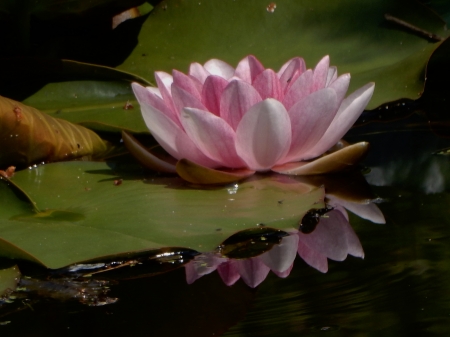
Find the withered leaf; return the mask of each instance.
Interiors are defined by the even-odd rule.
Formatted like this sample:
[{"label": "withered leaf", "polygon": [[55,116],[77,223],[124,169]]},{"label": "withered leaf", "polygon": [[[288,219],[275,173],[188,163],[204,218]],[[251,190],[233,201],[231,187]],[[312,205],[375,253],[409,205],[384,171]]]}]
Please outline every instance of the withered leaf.
[{"label": "withered leaf", "polygon": [[0,167],[13,165],[22,168],[35,163],[68,160],[90,155],[100,155],[108,150],[109,145],[94,132],[86,128],[45,114],[34,108],[4,97],[0,97]]}]

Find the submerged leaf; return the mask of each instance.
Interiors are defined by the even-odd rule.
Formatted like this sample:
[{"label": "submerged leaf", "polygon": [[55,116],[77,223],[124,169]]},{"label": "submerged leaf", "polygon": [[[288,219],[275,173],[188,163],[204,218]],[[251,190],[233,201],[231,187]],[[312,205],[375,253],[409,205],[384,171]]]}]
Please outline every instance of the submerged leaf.
[{"label": "submerged leaf", "polygon": [[108,144],[93,132],[81,126],[75,125],[69,122],[51,117],[32,107],[0,96],[0,142],[2,150],[0,154],[0,166],[14,165],[24,167],[34,163],[68,160],[89,155],[100,155],[108,150]]}]

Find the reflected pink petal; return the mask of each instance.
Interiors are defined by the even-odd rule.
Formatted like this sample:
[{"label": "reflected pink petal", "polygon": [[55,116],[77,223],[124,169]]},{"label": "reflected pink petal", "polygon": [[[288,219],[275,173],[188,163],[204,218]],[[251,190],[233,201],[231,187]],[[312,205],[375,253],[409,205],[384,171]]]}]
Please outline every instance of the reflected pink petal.
[{"label": "reflected pink petal", "polygon": [[327,213],[325,217],[321,217],[319,222],[315,229],[312,233],[308,234],[298,233],[300,241],[312,249],[320,253],[333,260],[342,261],[347,257],[347,241],[341,229],[348,223],[341,213],[333,210]]},{"label": "reflected pink petal", "polygon": [[243,281],[250,287],[254,288],[264,281],[268,274],[271,269],[265,265],[262,261],[257,258],[250,258],[248,259],[240,260],[236,260],[237,267]]},{"label": "reflected pink petal", "polygon": [[328,270],[328,264],[327,257],[319,252],[311,248],[307,245],[300,239],[298,249],[298,253],[301,258],[309,265],[322,273],[326,273]]},{"label": "reflected pink petal", "polygon": [[285,278],[290,275],[291,270],[292,271],[294,264],[292,263],[286,270],[282,272],[277,272],[279,271],[272,270],[273,273],[277,275],[277,276],[281,278]]},{"label": "reflected pink petal", "polygon": [[230,286],[237,282],[239,280],[240,276],[238,269],[237,260],[231,260],[219,265],[217,268],[217,270],[224,283],[228,286]]},{"label": "reflected pink petal", "polygon": [[257,257],[267,266],[274,272],[281,273],[285,271],[292,266],[296,256],[298,245],[299,237],[295,234],[283,238],[280,244],[272,246],[272,249]]}]

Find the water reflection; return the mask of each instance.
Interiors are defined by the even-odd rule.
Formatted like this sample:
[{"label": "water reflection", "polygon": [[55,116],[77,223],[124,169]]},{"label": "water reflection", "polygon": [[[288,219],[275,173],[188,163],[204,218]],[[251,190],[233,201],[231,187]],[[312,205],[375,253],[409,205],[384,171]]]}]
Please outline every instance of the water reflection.
[{"label": "water reflection", "polygon": [[325,187],[327,205],[326,209],[319,209],[308,212],[299,224],[299,229],[287,229],[290,235],[282,238],[280,243],[275,245],[269,250],[258,256],[245,259],[234,259],[223,255],[220,250],[198,255],[185,266],[187,284],[191,284],[201,277],[216,271],[226,285],[231,286],[241,279],[250,287],[255,288],[265,280],[270,271],[282,278],[287,277],[292,269],[297,254],[305,262],[312,267],[323,273],[328,272],[328,259],[336,261],[344,261],[348,255],[364,258],[364,253],[361,243],[349,222],[348,210],[362,218],[377,223],[385,223],[384,216],[376,204],[377,199],[370,190],[361,173],[355,171],[350,173],[324,177],[304,177],[296,179],[283,176],[276,176],[272,183],[293,190],[304,190],[306,185]]}]

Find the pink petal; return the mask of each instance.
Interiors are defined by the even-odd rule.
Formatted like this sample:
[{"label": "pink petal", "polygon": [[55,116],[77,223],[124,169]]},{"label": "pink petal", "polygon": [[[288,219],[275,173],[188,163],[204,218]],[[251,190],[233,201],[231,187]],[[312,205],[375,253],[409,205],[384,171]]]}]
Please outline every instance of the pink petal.
[{"label": "pink petal", "polygon": [[191,108],[184,108],[181,118],[181,122],[187,134],[195,144],[205,155],[226,167],[233,168],[240,168],[246,166],[236,153],[235,146],[235,140],[236,136],[234,131],[228,123],[221,118],[207,111]]},{"label": "pink petal", "polygon": [[285,95],[283,100],[283,104],[286,108],[288,110],[296,103],[301,99],[305,97],[311,93],[311,88],[313,81],[313,73],[310,69],[305,71],[302,75],[298,77],[288,90]]},{"label": "pink petal", "polygon": [[173,77],[173,82],[172,86],[175,85],[175,86],[184,90],[196,98],[196,99],[201,100],[201,97],[202,85],[199,80],[196,79],[186,75],[183,73],[179,71],[175,70],[172,71]]},{"label": "pink petal", "polygon": [[313,232],[309,234],[298,233],[301,242],[305,244],[310,248],[324,255],[333,260],[342,261],[347,257],[347,241],[345,235],[343,235],[342,228],[347,222],[340,212],[334,210],[327,213],[327,217],[321,217],[317,226]]},{"label": "pink petal", "polygon": [[327,82],[329,66],[329,57],[328,55],[324,57],[323,57],[316,66],[314,70],[312,92],[316,91],[325,87]]},{"label": "pink petal", "polygon": [[250,287],[254,288],[264,281],[268,274],[270,270],[264,263],[257,258],[248,258],[250,259],[238,260],[236,261],[239,273],[244,282]]},{"label": "pink petal", "polygon": [[196,63],[191,63],[189,70],[189,75],[195,78],[201,82],[199,83],[204,83],[207,77],[211,75],[201,64],[194,62]]},{"label": "pink petal", "polygon": [[342,75],[330,84],[328,87],[334,89],[336,93],[337,97],[337,101],[339,105],[340,105],[344,98],[347,92],[349,85],[351,76],[347,73]]},{"label": "pink petal", "polygon": [[351,226],[348,222],[345,223],[347,224],[343,226],[343,234],[345,235],[347,242],[347,253],[350,255],[357,257],[364,258],[364,251],[358,237]]},{"label": "pink petal", "polygon": [[206,108],[213,113],[218,116],[220,116],[220,102],[222,93],[229,82],[221,77],[214,75],[210,75],[205,81],[203,86],[202,97],[202,101]]},{"label": "pink petal", "polygon": [[290,273],[293,268],[294,264],[292,263],[285,271],[281,272],[275,271],[273,270],[271,271],[279,277],[282,278],[286,278]]},{"label": "pink petal", "polygon": [[287,236],[282,239],[279,245],[274,245],[272,249],[257,257],[267,266],[274,272],[282,273],[291,267],[295,259],[297,253],[298,243],[299,239],[297,234],[293,235]]},{"label": "pink petal", "polygon": [[240,276],[238,270],[237,261],[235,260],[229,260],[229,261],[222,264],[217,267],[217,270],[224,283],[228,286],[232,285],[239,280]]},{"label": "pink petal", "polygon": [[280,101],[282,100],[282,96],[283,94],[280,82],[275,72],[271,69],[266,69],[260,74],[256,77],[253,83],[254,88],[258,91],[262,99],[270,98],[274,98]]},{"label": "pink petal", "polygon": [[338,205],[342,206],[363,219],[367,219],[375,223],[385,224],[385,220],[384,216],[380,210],[377,205],[369,201],[365,203],[361,203],[351,202],[333,197],[328,195],[330,205],[335,206],[333,205]]},{"label": "pink petal", "polygon": [[287,112],[283,105],[278,101],[274,99],[266,99],[252,107],[243,117],[236,130],[236,149],[238,154],[246,163],[250,169],[262,171],[270,169],[279,160],[284,157],[289,149],[291,141],[291,123]]},{"label": "pink petal", "polygon": [[251,54],[240,61],[235,71],[234,76],[235,76],[248,83],[252,84],[255,79],[260,73],[264,71],[264,67],[256,57]]},{"label": "pink petal", "polygon": [[209,72],[212,75],[216,75],[221,77],[227,80],[231,78],[234,75],[235,69],[231,66],[225,62],[217,59],[212,59],[208,61],[204,64],[204,66],[205,70]]},{"label": "pink petal", "polygon": [[335,79],[336,81],[337,75],[337,68],[334,66],[330,66],[328,70],[327,78],[326,83],[327,88]]},{"label": "pink petal", "polygon": [[168,107],[171,108],[176,114],[175,106],[172,100],[171,90],[171,86],[173,82],[173,78],[171,75],[164,72],[155,72],[155,79],[157,83],[158,88],[160,91],[161,96]]},{"label": "pink petal", "polygon": [[371,98],[374,90],[374,83],[369,83],[360,88],[344,99],[334,119],[323,136],[315,146],[305,154],[305,158],[314,158],[324,153],[339,141],[351,127],[363,111]]},{"label": "pink petal", "polygon": [[178,87],[174,84],[172,84],[172,93],[173,101],[178,115],[179,117],[183,108],[188,107],[195,108],[203,110],[207,110],[206,108],[197,97],[184,90],[183,89]]},{"label": "pink petal", "polygon": [[144,104],[152,106],[156,109],[165,114],[176,123],[179,125],[178,116],[176,116],[171,108],[167,106],[163,99],[156,95],[152,89],[156,89],[157,88],[144,87],[137,83],[132,83],[132,88],[135,95],[141,105]]},{"label": "pink petal", "polygon": [[299,256],[309,265],[314,268],[323,273],[326,273],[328,270],[328,266],[327,257],[319,252],[316,251],[312,249],[301,241],[299,241],[298,252]]},{"label": "pink petal", "polygon": [[329,126],[335,115],[337,110],[338,104],[335,91],[329,87],[315,92],[307,96],[294,105],[289,111],[289,115],[291,120],[292,134],[292,139],[290,149],[286,157],[281,163],[301,160],[304,153],[316,144],[323,135]]},{"label": "pink petal", "polygon": [[230,124],[235,131],[244,114],[254,105],[262,100],[259,94],[253,86],[241,80],[232,80],[223,91],[220,103],[220,116]]},{"label": "pink petal", "polygon": [[297,57],[290,60],[283,65],[278,73],[278,77],[279,77],[282,88],[283,93],[285,93],[290,85],[294,83],[297,78],[304,72],[306,71],[306,66],[304,60],[301,58]]}]

